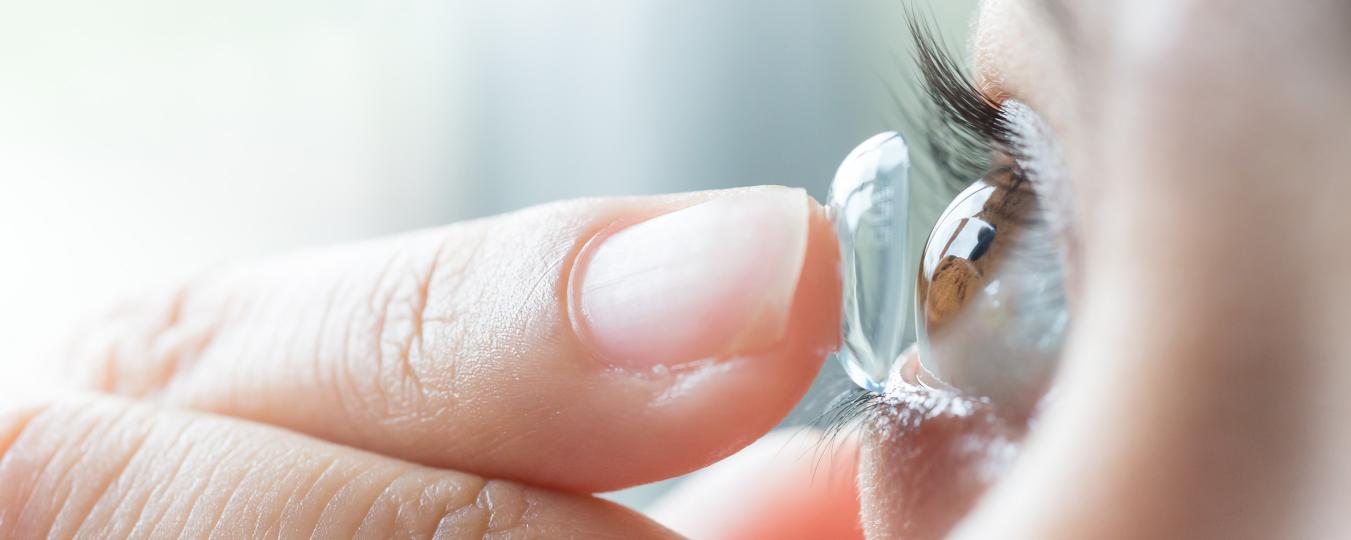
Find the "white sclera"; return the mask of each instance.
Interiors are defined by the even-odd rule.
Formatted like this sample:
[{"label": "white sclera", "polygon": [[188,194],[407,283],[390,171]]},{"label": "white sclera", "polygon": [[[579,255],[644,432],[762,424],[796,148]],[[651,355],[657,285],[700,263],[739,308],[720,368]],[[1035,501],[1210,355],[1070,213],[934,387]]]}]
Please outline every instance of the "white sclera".
[{"label": "white sclera", "polygon": [[831,185],[828,206],[841,247],[843,294],[842,334],[844,345],[837,355],[851,379],[866,391],[881,392],[897,359],[915,339],[915,310],[914,297],[918,262],[912,259],[908,238],[910,194],[910,164],[908,148],[901,136],[893,131],[872,136],[852,151],[841,164]]}]

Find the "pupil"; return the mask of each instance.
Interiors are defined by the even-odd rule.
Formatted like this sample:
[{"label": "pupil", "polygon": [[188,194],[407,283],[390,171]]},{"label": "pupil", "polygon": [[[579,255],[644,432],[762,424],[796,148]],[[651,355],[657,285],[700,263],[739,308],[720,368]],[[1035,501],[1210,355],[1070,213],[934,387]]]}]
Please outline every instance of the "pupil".
[{"label": "pupil", "polygon": [[979,260],[989,249],[995,238],[996,232],[994,225],[985,224],[978,230],[976,244],[969,255],[968,259],[972,261]]}]

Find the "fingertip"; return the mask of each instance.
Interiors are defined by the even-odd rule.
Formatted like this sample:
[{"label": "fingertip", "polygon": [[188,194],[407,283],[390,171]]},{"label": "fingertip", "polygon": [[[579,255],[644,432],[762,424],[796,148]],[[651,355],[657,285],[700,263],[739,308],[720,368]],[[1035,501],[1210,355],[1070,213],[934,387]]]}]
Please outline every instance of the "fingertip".
[{"label": "fingertip", "polygon": [[[585,323],[573,322],[581,357],[602,369],[594,371],[588,391],[579,393],[576,385],[567,384],[570,404],[550,430],[567,434],[570,439],[557,445],[571,450],[558,458],[571,464],[567,468],[543,465],[554,461],[546,458],[528,475],[533,481],[575,492],[607,491],[668,478],[704,467],[750,444],[778,424],[806,393],[825,359],[839,344],[840,299],[839,252],[833,229],[823,207],[799,189],[755,188],[713,196],[699,203],[723,202],[711,207],[729,215],[743,211],[748,204],[767,204],[775,208],[752,236],[762,242],[777,243],[767,238],[792,226],[796,241],[778,243],[786,247],[792,268],[774,268],[774,274],[792,275],[792,287],[786,301],[778,301],[783,314],[772,341],[742,340],[734,350],[715,353],[711,348],[696,360],[653,365],[647,362],[615,362],[613,348],[600,355],[586,352],[594,344]],[[719,291],[717,306],[749,299],[757,303],[765,296],[755,287],[767,284],[753,278]],[[667,351],[660,339],[634,341],[636,350],[655,359]],[[733,324],[724,313],[691,319],[695,327]],[[660,316],[655,335],[678,331],[682,321]],[[664,309],[660,304],[685,300],[669,296],[638,303],[642,307]],[[743,331],[739,327],[710,329],[730,336]],[[585,273],[586,248],[581,249],[576,264]],[[715,228],[704,230],[712,235],[723,232]]]},{"label": "fingertip", "polygon": [[826,358],[838,348],[840,332],[840,296],[839,251],[830,222],[821,206],[806,196],[808,202],[806,244],[784,331],[777,343],[720,359],[709,359],[674,372],[657,399],[649,402],[642,414],[649,426],[659,426],[663,432],[651,439],[664,453],[661,463],[667,474],[651,476],[649,481],[700,468],[739,450],[773,429],[804,396]]}]

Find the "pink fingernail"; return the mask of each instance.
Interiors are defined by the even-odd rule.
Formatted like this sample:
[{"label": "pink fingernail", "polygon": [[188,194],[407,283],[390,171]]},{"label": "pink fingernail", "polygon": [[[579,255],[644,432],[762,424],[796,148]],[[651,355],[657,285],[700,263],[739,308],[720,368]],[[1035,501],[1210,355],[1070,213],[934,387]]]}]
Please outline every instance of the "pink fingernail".
[{"label": "pink fingernail", "polygon": [[571,300],[583,336],[606,362],[622,367],[644,369],[732,355],[772,345],[783,338],[807,247],[809,204],[805,192],[799,189],[769,188],[722,197],[636,224],[599,239],[580,256],[579,275],[574,278]]}]

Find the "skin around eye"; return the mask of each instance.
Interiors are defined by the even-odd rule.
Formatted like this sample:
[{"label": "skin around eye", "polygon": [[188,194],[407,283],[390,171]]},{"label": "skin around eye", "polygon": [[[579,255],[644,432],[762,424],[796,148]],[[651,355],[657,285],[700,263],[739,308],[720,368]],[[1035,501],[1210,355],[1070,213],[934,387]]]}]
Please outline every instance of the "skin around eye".
[{"label": "skin around eye", "polygon": [[[1351,81],[1345,60],[1347,4],[1336,2],[1120,2],[988,0],[975,40],[981,88],[1036,106],[1060,136],[1073,181],[1077,245],[1074,336],[1069,339],[1054,403],[1040,412],[1015,463],[961,520],[956,538],[1346,538],[1351,462],[1349,333],[1351,287],[1344,275],[1348,250],[1328,248],[1348,226],[1345,156]],[[950,459],[956,451],[932,452],[911,433],[867,448],[863,468],[865,522],[877,538],[941,537],[949,534],[899,505],[925,493],[915,479],[942,467],[984,466]],[[1043,17],[1028,14],[1048,4],[1061,7],[1058,24],[1076,39],[1066,46]],[[974,439],[980,427],[964,423],[964,438]],[[936,458],[916,464],[912,456],[927,452]],[[949,482],[963,473],[946,471]]]}]

